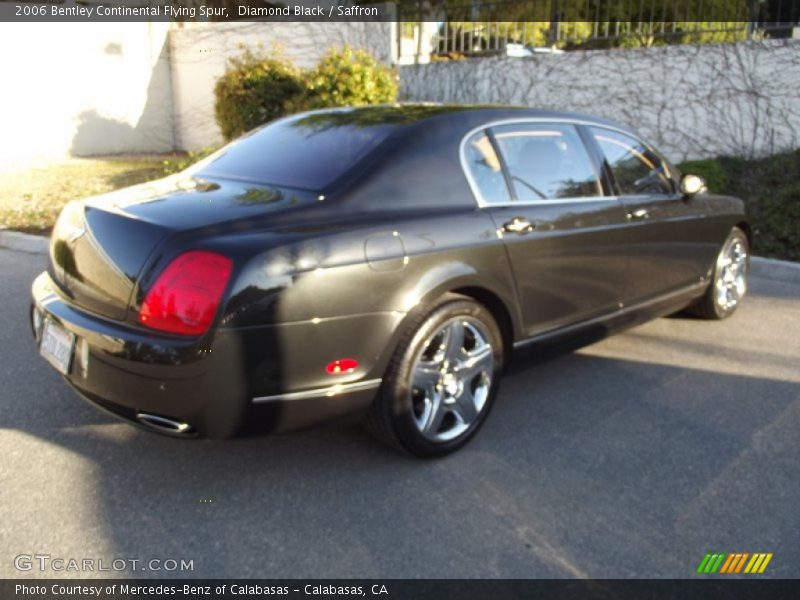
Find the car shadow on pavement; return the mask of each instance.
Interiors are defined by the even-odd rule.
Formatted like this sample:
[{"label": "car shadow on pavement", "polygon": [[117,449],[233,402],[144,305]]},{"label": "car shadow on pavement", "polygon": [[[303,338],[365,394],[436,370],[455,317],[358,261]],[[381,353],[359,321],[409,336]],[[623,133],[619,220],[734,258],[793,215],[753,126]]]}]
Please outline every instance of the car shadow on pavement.
[{"label": "car shadow on pavement", "polygon": [[[120,557],[159,556],[194,559],[196,574],[204,577],[243,576],[507,577],[689,576],[692,562],[708,548],[757,548],[798,557],[790,532],[798,495],[785,488],[800,475],[800,457],[795,444],[800,400],[797,383],[762,379],[573,354],[559,355],[543,364],[517,368],[507,376],[494,411],[481,434],[460,453],[440,461],[417,461],[381,447],[358,429],[319,430],[274,437],[211,442],[169,439],[108,420],[61,387],[37,400],[51,417],[46,423],[33,419],[17,424],[25,432],[91,461],[91,481],[62,502],[80,502],[90,490],[96,534],[109,538]],[[770,504],[777,510],[764,511],[764,490],[782,490]]]}]

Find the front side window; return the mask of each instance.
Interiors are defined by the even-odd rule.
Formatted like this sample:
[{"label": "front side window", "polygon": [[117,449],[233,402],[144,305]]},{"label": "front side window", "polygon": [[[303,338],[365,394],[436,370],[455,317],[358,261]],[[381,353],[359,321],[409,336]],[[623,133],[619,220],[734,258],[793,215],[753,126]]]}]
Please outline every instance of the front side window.
[{"label": "front side window", "polygon": [[672,194],[673,190],[669,166],[644,144],[634,138],[615,131],[602,128],[591,128],[592,133],[605,157],[607,163],[612,172],[617,185],[622,195]]},{"label": "front side window", "polygon": [[510,202],[510,197],[500,161],[489,138],[485,132],[478,132],[468,140],[465,146],[465,153],[466,165],[482,201],[488,204],[500,204]]},{"label": "front side window", "polygon": [[517,200],[523,202],[568,198],[590,197],[603,195],[597,173],[584,144],[574,126],[567,124],[528,123],[498,126],[491,129],[507,167]]}]

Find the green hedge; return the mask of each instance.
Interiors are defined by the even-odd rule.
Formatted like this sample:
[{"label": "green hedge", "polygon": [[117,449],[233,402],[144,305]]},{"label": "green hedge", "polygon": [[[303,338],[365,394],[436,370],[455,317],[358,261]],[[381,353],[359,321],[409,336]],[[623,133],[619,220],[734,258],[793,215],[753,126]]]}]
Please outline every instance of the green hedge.
[{"label": "green hedge", "polygon": [[226,140],[230,140],[266,122],[290,113],[304,93],[304,89],[299,72],[292,64],[284,60],[257,55],[246,49],[242,55],[230,60],[226,71],[215,85],[215,115],[222,134]]},{"label": "green hedge", "polygon": [[306,82],[306,94],[305,109],[345,106],[356,106],[391,103],[396,101],[398,92],[397,76],[392,69],[382,65],[366,52],[345,47],[342,51],[331,50],[324,56],[316,67],[309,72]]},{"label": "green hedge", "polygon": [[267,56],[244,49],[242,55],[229,61],[227,70],[215,85],[215,117],[225,140],[231,140],[266,122],[292,113],[306,110],[331,107],[391,103],[396,101],[398,91],[397,76],[393,69],[383,65],[366,52],[345,47],[341,50],[331,49],[313,69],[299,70],[290,61],[279,56]]},{"label": "green hedge", "polygon": [[754,237],[753,252],[759,255],[800,262],[800,150],[755,160],[747,160],[739,158],[723,157],[714,160],[688,161],[679,166],[684,173],[689,172],[704,176],[711,192],[734,195],[743,199],[753,228]]},{"label": "green hedge", "polygon": [[679,168],[684,173],[690,173],[701,176],[705,179],[708,189],[714,191],[724,190],[728,188],[729,182],[728,175],[725,169],[719,161],[715,159],[687,161],[681,164]]}]

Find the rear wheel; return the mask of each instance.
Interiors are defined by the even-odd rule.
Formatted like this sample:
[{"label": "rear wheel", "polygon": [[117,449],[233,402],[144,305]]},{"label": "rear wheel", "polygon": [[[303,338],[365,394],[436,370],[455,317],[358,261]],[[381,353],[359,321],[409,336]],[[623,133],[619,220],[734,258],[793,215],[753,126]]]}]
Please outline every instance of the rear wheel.
[{"label": "rear wheel", "polygon": [[484,422],[496,395],[503,361],[502,335],[494,319],[485,307],[467,298],[451,295],[418,321],[399,346],[389,365],[381,390],[367,418],[367,426],[381,441],[421,457],[443,456],[460,448],[473,436]]},{"label": "rear wheel", "polygon": [[724,319],[733,314],[746,293],[749,268],[749,243],[746,235],[739,227],[734,227],[722,247],[716,261],[711,282],[704,296],[689,308],[689,312],[708,319]]}]

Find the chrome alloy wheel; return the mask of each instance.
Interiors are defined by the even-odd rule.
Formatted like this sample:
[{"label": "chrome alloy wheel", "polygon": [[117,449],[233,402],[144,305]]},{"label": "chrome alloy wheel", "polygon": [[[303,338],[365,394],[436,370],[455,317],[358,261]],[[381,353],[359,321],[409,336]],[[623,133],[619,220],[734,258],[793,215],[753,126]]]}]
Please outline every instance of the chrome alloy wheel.
[{"label": "chrome alloy wheel", "polygon": [[464,433],[478,417],[485,406],[491,386],[494,366],[494,354],[489,335],[480,322],[469,317],[459,316],[447,321],[422,345],[422,349],[415,359],[411,372],[410,389],[413,421],[420,433],[428,439],[438,442],[449,441]]},{"label": "chrome alloy wheel", "polygon": [[714,298],[719,309],[724,312],[732,311],[738,304],[745,294],[747,289],[747,275],[749,266],[747,242],[738,236],[732,236],[728,241],[718,257],[714,287]]}]

